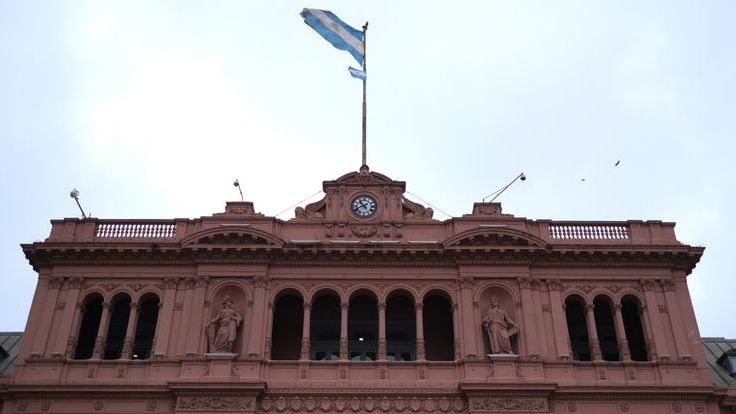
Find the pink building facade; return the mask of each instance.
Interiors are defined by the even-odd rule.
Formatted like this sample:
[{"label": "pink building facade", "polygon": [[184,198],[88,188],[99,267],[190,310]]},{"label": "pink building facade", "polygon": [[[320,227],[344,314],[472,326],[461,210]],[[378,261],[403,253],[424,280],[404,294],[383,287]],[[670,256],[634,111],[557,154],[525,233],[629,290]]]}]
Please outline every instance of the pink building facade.
[{"label": "pink building facade", "polygon": [[228,202],[224,212],[196,219],[148,220],[54,219],[47,240],[21,246],[40,278],[12,376],[0,377],[1,413],[428,413],[723,413],[736,408],[736,387],[715,387],[703,350],[686,282],[705,249],[678,243],[672,223],[658,221],[568,222],[526,219],[503,213],[499,203],[476,203],[470,214],[443,221],[435,220],[431,209],[404,198],[405,184],[364,168],[323,184],[324,199],[298,209],[288,222],[256,213],[251,202]]}]

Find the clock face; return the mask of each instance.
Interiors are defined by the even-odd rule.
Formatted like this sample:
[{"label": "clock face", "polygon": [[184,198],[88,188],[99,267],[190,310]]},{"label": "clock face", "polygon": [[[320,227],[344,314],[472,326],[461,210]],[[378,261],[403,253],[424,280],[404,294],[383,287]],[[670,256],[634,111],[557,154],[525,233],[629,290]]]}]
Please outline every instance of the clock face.
[{"label": "clock face", "polygon": [[352,212],[357,216],[361,218],[371,217],[377,210],[377,204],[375,200],[371,196],[365,195],[359,195],[352,200],[351,205]]}]

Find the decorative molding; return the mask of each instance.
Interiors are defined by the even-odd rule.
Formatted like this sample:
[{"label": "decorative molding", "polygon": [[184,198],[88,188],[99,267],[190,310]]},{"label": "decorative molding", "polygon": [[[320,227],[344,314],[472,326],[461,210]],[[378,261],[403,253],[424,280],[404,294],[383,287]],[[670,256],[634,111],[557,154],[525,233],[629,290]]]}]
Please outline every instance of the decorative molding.
[{"label": "decorative molding", "polygon": [[547,398],[488,398],[471,398],[470,403],[470,407],[471,411],[500,412],[522,412],[526,413],[533,412],[548,412]]},{"label": "decorative molding", "polygon": [[[425,413],[440,412],[464,412],[467,408],[465,400],[459,397],[454,398],[429,396],[382,396],[364,395],[326,396],[298,395],[294,396],[282,395],[273,395],[262,398],[259,404],[260,408],[263,412],[357,412],[421,412]],[[531,403],[525,403],[529,408],[536,405]],[[517,410],[502,410],[501,412],[521,411]],[[546,401],[542,402],[545,410],[546,410]],[[537,412],[537,409],[530,412]]]},{"label": "decorative molding", "polygon": [[235,397],[213,396],[181,396],[177,398],[176,408],[177,412],[198,411],[239,411],[251,408],[253,404],[253,397]]}]

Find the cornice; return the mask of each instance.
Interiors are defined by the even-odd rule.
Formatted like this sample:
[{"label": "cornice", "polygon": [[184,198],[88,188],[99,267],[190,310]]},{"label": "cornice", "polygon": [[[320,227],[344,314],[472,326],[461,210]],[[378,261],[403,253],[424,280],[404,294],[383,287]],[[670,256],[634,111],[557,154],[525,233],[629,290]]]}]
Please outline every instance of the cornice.
[{"label": "cornice", "polygon": [[673,246],[652,246],[622,245],[600,246],[568,245],[549,245],[545,247],[523,246],[479,246],[475,248],[458,250],[444,248],[438,245],[378,245],[370,243],[342,244],[338,245],[320,244],[305,246],[290,244],[281,247],[255,248],[227,245],[212,245],[195,249],[174,244],[130,244],[105,245],[86,243],[69,244],[37,243],[23,246],[24,254],[35,269],[57,265],[182,265],[207,264],[244,264],[298,266],[402,266],[515,265],[542,267],[572,266],[577,267],[662,267],[691,272],[704,252],[704,248],[681,245]]}]

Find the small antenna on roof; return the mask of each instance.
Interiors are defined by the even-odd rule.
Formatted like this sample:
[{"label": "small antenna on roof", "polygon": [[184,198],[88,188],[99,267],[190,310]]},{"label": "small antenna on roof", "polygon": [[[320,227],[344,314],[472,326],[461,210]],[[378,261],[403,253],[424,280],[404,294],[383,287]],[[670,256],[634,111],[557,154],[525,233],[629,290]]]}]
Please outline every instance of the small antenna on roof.
[{"label": "small antenna on roof", "polygon": [[492,202],[497,198],[507,189],[518,180],[525,181],[526,177],[524,173],[522,172],[518,175],[510,182],[505,186],[495,191],[484,197],[483,196],[482,202],[486,202],[485,200],[490,197],[493,196],[489,202]]},{"label": "small antenna on roof", "polygon": [[70,197],[74,199],[84,219],[88,218],[88,217],[85,213],[79,201],[79,192],[75,187],[70,193]]},{"label": "small antenna on roof", "polygon": [[238,190],[240,195],[241,201],[241,202],[244,201],[243,193],[242,192],[238,179],[236,179],[233,184],[234,187],[237,187]]}]

